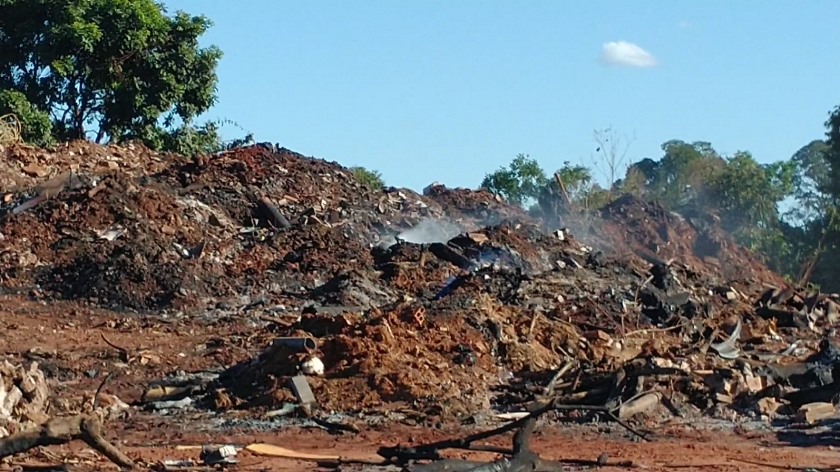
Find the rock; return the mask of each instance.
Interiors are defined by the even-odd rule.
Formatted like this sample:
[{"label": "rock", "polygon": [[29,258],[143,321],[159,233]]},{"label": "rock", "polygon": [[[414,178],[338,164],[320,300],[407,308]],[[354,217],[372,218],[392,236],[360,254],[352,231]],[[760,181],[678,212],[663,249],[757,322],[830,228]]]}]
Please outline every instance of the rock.
[{"label": "rock", "polygon": [[757,400],[757,408],[760,413],[771,418],[774,417],[777,411],[782,405],[778,401],[773,398],[769,397],[765,397]]},{"label": "rock", "polygon": [[797,412],[797,419],[807,423],[812,424],[823,419],[829,418],[834,416],[836,412],[834,405],[826,402],[815,402],[817,403],[812,403],[801,406]]},{"label": "rock", "polygon": [[324,374],[325,367],[322,361],[317,357],[312,357],[302,363],[301,367],[301,371],[306,375],[320,376]]},{"label": "rock", "polygon": [[33,177],[43,177],[48,175],[49,171],[42,166],[34,163],[32,163],[23,167],[22,170],[24,173]]}]

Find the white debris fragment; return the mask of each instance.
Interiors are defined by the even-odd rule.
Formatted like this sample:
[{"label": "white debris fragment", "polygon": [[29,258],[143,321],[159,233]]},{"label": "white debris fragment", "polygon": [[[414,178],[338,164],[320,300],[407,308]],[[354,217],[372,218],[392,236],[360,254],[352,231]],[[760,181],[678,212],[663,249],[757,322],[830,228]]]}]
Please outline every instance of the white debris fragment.
[{"label": "white debris fragment", "polygon": [[319,376],[324,374],[325,368],[323,362],[317,357],[313,357],[302,363],[301,367],[301,371],[306,375],[310,375]]},{"label": "white debris fragment", "polygon": [[110,228],[112,229],[98,230],[97,232],[98,238],[110,241],[114,241],[125,233],[125,229],[121,228]]}]

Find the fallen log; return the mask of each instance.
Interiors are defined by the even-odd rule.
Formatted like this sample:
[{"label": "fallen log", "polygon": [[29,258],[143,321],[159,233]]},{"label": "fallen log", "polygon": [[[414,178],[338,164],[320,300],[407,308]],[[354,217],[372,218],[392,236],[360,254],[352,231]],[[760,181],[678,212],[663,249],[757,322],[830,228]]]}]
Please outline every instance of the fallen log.
[{"label": "fallen log", "polygon": [[102,433],[102,421],[97,413],[65,417],[54,417],[41,426],[14,434],[0,440],[0,459],[22,453],[37,447],[66,444],[74,440],[81,440],[119,466],[126,470],[136,470],[136,464],[128,457],[107,440]]}]

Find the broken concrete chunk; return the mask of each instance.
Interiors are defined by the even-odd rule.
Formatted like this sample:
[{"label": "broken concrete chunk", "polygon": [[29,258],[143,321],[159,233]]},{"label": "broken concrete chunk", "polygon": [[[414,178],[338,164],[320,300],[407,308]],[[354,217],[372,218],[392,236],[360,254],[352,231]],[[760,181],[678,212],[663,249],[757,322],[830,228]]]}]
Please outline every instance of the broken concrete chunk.
[{"label": "broken concrete chunk", "polygon": [[317,405],[317,401],[312,391],[307,379],[305,375],[299,375],[291,378],[291,384],[293,391],[298,400],[303,407],[313,407]]},{"label": "broken concrete chunk", "polygon": [[773,398],[769,397],[765,397],[758,400],[756,405],[759,412],[763,415],[767,416],[771,418],[774,417],[779,408],[783,405]]},{"label": "broken concrete chunk", "polygon": [[835,408],[832,403],[822,402],[816,402],[801,406],[797,412],[797,419],[807,423],[812,424],[818,421],[832,417],[835,415]]}]

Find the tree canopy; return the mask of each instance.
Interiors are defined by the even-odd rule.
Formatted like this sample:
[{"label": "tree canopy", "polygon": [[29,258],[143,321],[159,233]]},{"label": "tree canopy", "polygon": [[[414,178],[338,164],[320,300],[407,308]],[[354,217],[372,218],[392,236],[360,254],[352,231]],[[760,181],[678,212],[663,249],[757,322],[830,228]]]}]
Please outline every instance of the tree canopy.
[{"label": "tree canopy", "polygon": [[481,187],[503,197],[507,201],[517,205],[532,203],[539,195],[542,188],[547,185],[548,179],[544,171],[537,161],[524,154],[518,154],[507,167],[502,167],[493,173],[487,174],[481,183]]},{"label": "tree canopy", "polygon": [[[799,261],[811,246],[805,243],[806,233],[798,233],[795,228],[786,222],[780,208],[786,199],[803,197],[799,187],[807,176],[817,177],[822,165],[817,148],[802,151],[789,160],[761,165],[748,151],[739,151],[730,156],[723,156],[715,150],[711,143],[670,140],[662,144],[662,156],[658,158],[643,158],[629,165],[623,179],[617,180],[608,188],[601,188],[593,179],[591,170],[587,167],[566,162],[555,173],[556,179],[549,179],[538,162],[520,153],[509,165],[485,176],[481,186],[515,204],[524,205],[531,196],[538,198],[540,210],[530,212],[543,216],[550,216],[571,206],[583,212],[597,209],[626,193],[645,199],[658,201],[670,210],[684,213],[690,216],[706,213],[716,214],[724,229],[732,233],[739,242],[756,252],[765,255],[770,266],[791,276],[798,271]],[[822,201],[822,196],[808,196],[815,201]],[[821,214],[815,203],[813,212]]]},{"label": "tree canopy", "polygon": [[216,102],[217,75],[215,71],[222,54],[217,47],[199,47],[198,40],[212,24],[207,18],[179,12],[169,16],[161,5],[149,0],[0,0],[0,110],[18,114],[29,139],[39,143],[50,140],[90,139],[98,143],[139,140],[156,149],[176,148],[186,140],[193,140],[185,149],[202,149],[202,139],[211,143],[219,141],[216,126],[195,127],[192,122]]}]

